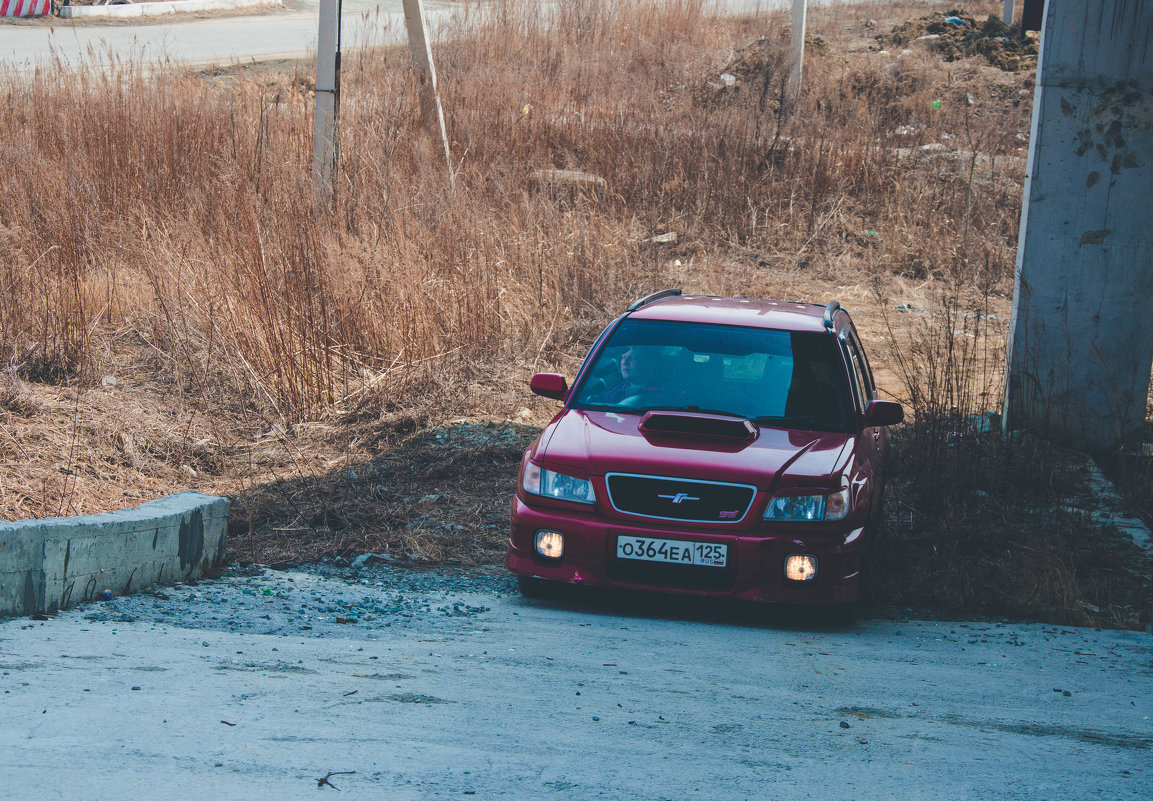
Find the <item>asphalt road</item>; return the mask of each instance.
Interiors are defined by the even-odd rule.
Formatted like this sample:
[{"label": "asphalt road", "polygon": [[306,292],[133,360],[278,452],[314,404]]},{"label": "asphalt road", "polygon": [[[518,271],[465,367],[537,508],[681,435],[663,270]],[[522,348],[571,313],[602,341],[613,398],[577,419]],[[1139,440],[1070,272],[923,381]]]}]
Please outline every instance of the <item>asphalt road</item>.
[{"label": "asphalt road", "polygon": [[[24,72],[58,60],[63,64],[76,65],[112,55],[122,59],[136,57],[148,62],[169,61],[193,66],[302,57],[316,54],[319,0],[286,0],[286,7],[251,15],[202,17],[186,15],[165,18],[89,21],[76,21],[50,18],[32,22],[0,20],[0,63]],[[405,41],[401,0],[344,0],[342,7],[343,46],[352,49],[368,41]],[[791,0],[716,0],[732,12],[791,8]],[[447,0],[425,0],[426,17],[433,30],[450,15],[459,11],[464,4]],[[810,0],[810,5],[829,4],[837,0]]]},{"label": "asphalt road", "polygon": [[333,790],[316,782],[324,777],[348,799],[510,798],[705,799],[1011,799],[1143,801],[1153,795],[1153,635],[1028,624],[873,619],[850,629],[830,629],[759,609],[597,596],[577,604],[520,600],[507,577],[480,578],[382,571],[352,582],[297,572],[239,576],[115,600],[42,621],[0,620],[0,788],[12,799],[314,799]]}]

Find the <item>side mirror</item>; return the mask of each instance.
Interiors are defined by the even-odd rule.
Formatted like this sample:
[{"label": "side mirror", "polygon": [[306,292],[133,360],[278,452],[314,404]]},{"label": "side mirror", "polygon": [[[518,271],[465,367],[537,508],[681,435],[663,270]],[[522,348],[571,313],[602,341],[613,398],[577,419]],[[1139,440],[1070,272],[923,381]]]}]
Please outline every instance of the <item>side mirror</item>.
[{"label": "side mirror", "polygon": [[879,426],[887,426],[899,423],[904,420],[904,412],[901,404],[893,401],[873,400],[867,404],[864,415],[864,422],[866,427]]},{"label": "side mirror", "polygon": [[567,382],[563,375],[552,373],[537,373],[532,376],[530,383],[530,389],[536,394],[544,397],[562,401],[567,397],[568,391]]}]

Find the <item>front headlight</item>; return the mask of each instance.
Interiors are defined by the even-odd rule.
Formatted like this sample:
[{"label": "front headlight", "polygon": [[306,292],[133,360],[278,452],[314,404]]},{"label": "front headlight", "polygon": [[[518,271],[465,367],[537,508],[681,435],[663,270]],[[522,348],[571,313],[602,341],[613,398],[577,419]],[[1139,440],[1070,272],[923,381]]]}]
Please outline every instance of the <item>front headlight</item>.
[{"label": "front headlight", "polygon": [[587,480],[542,468],[530,461],[526,461],[522,481],[522,488],[528,493],[567,501],[590,504],[595,504],[595,495],[592,483]]},{"label": "front headlight", "polygon": [[849,501],[849,489],[846,487],[836,492],[828,494],[794,495],[778,495],[769,500],[763,519],[767,521],[789,522],[832,521],[843,519],[848,513]]}]

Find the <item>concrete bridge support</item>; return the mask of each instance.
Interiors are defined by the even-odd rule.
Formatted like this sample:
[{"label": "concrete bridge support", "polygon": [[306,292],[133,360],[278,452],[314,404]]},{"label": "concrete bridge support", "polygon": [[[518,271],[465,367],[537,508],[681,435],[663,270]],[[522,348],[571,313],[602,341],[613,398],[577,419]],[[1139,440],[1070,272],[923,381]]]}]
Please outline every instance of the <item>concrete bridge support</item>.
[{"label": "concrete bridge support", "polygon": [[1046,6],[1017,262],[1004,418],[1006,428],[1039,430],[1088,449],[1112,449],[1138,433],[1144,424],[1153,352],[1153,189],[1153,0],[1098,0],[1094,2],[1051,2]]}]

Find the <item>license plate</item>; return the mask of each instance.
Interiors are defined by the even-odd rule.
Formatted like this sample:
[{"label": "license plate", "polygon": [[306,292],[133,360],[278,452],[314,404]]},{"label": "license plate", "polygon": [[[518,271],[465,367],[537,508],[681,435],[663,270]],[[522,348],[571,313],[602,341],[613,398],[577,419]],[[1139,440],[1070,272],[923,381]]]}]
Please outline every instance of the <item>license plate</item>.
[{"label": "license plate", "polygon": [[721,544],[673,540],[634,536],[618,536],[616,555],[618,559],[626,559],[723,568],[727,563],[727,544]]}]

